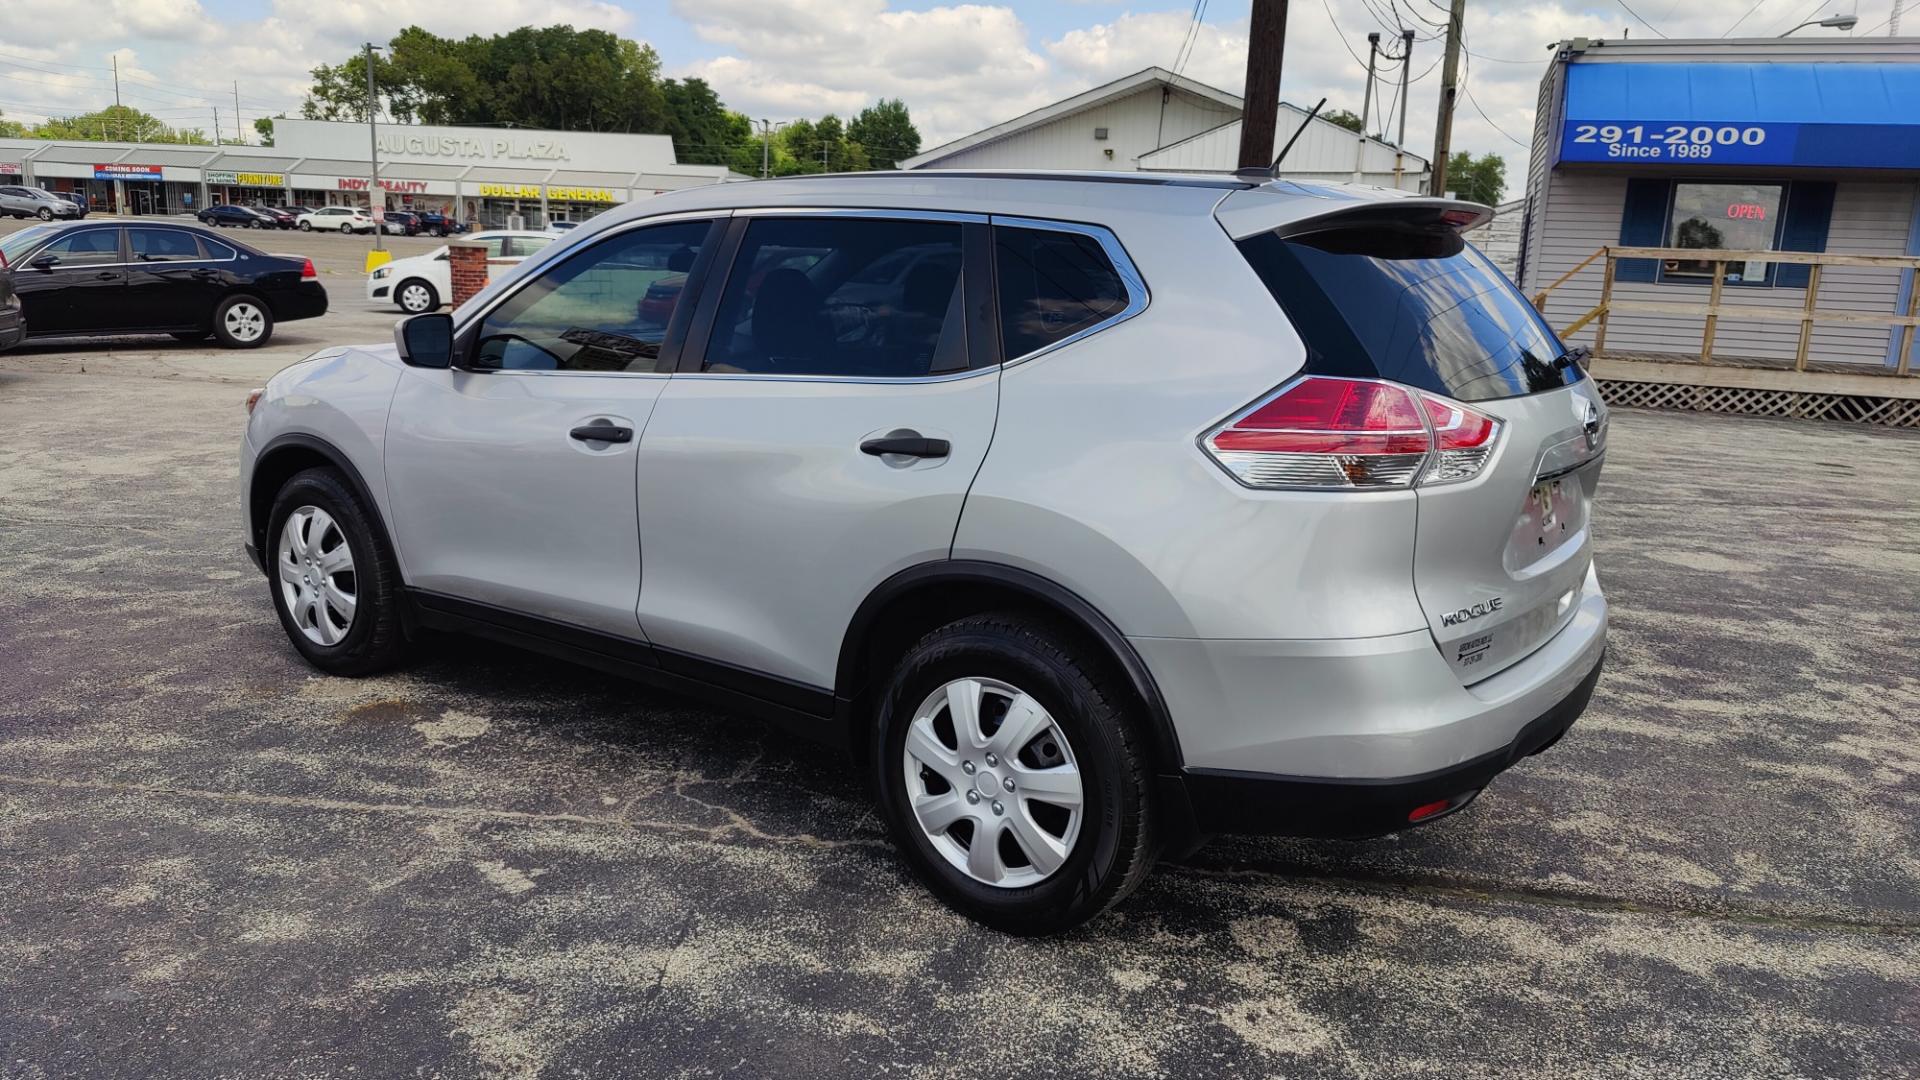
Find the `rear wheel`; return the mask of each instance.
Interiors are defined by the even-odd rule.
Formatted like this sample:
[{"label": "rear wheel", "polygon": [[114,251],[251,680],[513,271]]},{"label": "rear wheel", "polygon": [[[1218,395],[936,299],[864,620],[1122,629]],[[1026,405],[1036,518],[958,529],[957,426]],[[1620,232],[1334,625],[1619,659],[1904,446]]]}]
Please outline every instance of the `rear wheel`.
[{"label": "rear wheel", "polygon": [[403,659],[406,645],[398,610],[399,577],[395,560],[373,528],[373,515],[335,469],[315,468],[298,473],[281,488],[270,514],[267,547],[273,603],[290,641],[309,663],[332,674],[359,676],[390,669]]},{"label": "rear wheel", "polygon": [[410,314],[420,314],[437,309],[440,305],[440,299],[432,285],[419,279],[408,279],[397,288],[395,295],[398,306]]},{"label": "rear wheel", "polygon": [[212,332],[222,345],[231,348],[255,348],[265,344],[271,338],[274,325],[272,315],[266,304],[253,296],[241,295],[227,298],[215,309]]},{"label": "rear wheel", "polygon": [[959,620],[923,637],[897,666],[880,707],[870,764],[892,836],[922,880],[948,905],[987,925],[1016,934],[1054,933],[1081,924],[1119,902],[1143,880],[1156,856],[1146,739],[1126,693],[1098,657],[1053,623],[1017,614],[986,614]]},{"label": "rear wheel", "polygon": [[350,234],[354,231],[350,224],[343,223],[340,227],[339,231],[343,234]]}]

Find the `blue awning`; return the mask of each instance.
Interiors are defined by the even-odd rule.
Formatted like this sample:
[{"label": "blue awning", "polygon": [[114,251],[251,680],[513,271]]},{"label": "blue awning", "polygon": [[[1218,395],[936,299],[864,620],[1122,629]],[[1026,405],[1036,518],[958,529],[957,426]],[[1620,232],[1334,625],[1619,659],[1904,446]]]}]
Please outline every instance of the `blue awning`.
[{"label": "blue awning", "polygon": [[1692,165],[1762,165],[1855,168],[1920,168],[1920,65],[1857,63],[1721,63],[1665,64],[1574,62],[1568,68],[1559,160]]}]

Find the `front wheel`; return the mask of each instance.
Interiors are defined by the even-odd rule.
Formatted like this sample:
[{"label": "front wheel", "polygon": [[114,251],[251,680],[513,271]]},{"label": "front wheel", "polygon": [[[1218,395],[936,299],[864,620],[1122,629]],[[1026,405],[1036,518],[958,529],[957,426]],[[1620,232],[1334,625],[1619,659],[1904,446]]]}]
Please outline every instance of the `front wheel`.
[{"label": "front wheel", "polygon": [[272,336],[274,324],[271,312],[263,302],[252,296],[243,295],[226,298],[215,310],[213,320],[213,334],[224,347],[249,349],[264,345]]},{"label": "front wheel", "polygon": [[53,215],[51,210],[43,207],[37,211],[37,216],[42,222],[52,220]]},{"label": "front wheel", "polygon": [[312,231],[312,226],[311,222],[305,221],[299,221],[296,227],[301,231]]},{"label": "front wheel", "polygon": [[332,674],[358,676],[390,669],[403,659],[406,646],[398,609],[399,576],[394,558],[374,529],[373,510],[364,504],[338,472],[329,468],[312,468],[297,474],[282,487],[271,510],[267,543],[273,604],[290,641],[309,663]]},{"label": "front wheel", "polygon": [[435,310],[440,306],[440,299],[432,285],[419,279],[409,279],[401,284],[395,292],[397,304],[404,311],[410,314],[419,314]]},{"label": "front wheel", "polygon": [[934,631],[917,642],[895,669],[880,706],[870,764],[892,836],[920,878],[949,906],[985,924],[1014,934],[1044,934],[1073,928],[1117,904],[1144,879],[1156,855],[1147,743],[1127,693],[1100,657],[1059,624],[1005,612],[968,617]]}]

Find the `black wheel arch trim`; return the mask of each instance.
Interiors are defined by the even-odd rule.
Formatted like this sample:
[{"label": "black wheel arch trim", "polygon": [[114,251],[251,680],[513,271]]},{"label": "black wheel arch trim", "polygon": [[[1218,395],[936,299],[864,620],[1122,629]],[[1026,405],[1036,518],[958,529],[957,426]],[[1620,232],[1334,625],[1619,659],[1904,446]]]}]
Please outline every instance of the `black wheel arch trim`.
[{"label": "black wheel arch trim", "polygon": [[1145,707],[1154,743],[1156,771],[1170,773],[1179,771],[1184,763],[1172,718],[1151,672],[1122,632],[1100,610],[1073,591],[1037,573],[990,561],[957,559],[920,564],[898,572],[873,589],[856,610],[843,637],[836,673],[836,696],[842,716],[852,721],[852,703],[865,689],[870,673],[863,672],[870,636],[882,611],[910,590],[938,584],[988,583],[1018,591],[1066,616],[1098,641],[1120,666],[1126,679]]},{"label": "black wheel arch trim", "polygon": [[[266,532],[268,523],[257,516],[256,509],[261,466],[277,453],[290,448],[299,448],[318,454],[341,473],[358,498],[369,508],[372,518],[368,525],[394,554],[398,565],[398,553],[382,515],[379,503],[361,474],[344,452],[320,437],[299,432],[281,434],[267,442],[256,455],[247,493],[248,523],[248,540],[261,554],[255,561],[263,574],[267,573],[265,553],[268,549]],[[270,511],[272,500],[269,496],[264,506]]]}]

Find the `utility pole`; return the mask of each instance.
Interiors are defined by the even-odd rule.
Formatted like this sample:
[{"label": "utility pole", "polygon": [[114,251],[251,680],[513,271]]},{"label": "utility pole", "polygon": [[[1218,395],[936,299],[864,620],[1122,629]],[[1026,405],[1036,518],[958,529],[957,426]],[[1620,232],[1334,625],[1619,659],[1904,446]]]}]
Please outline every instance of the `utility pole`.
[{"label": "utility pole", "polygon": [[1367,140],[1366,132],[1375,80],[1376,61],[1379,51],[1380,33],[1371,31],[1368,35],[1369,51],[1366,86],[1363,95],[1363,107],[1360,130],[1357,136],[1352,182],[1360,183],[1362,179],[1364,153]]},{"label": "utility pole", "polygon": [[115,120],[116,134],[120,134],[124,137],[123,132],[124,118],[120,115],[121,101],[120,89],[117,66],[117,53],[112,56],[113,75],[115,94],[115,105],[116,113]]},{"label": "utility pole", "polygon": [[377,126],[378,105],[374,69],[374,53],[376,46],[369,42],[365,44],[364,56],[367,75],[367,103],[370,145],[371,182],[369,190],[370,206],[374,223],[374,251],[384,251],[384,193],[381,188],[379,176]]},{"label": "utility pole", "polygon": [[213,124],[212,133],[214,137],[214,145],[221,145],[223,141],[218,113],[218,107],[213,107],[212,111],[213,117]]},{"label": "utility pole", "polygon": [[236,143],[245,144],[245,139],[241,116],[240,103],[237,80],[233,83],[235,108],[234,113],[236,124]]},{"label": "utility pole", "polygon": [[1898,37],[1900,32],[1901,16],[1904,5],[1903,0],[1894,0],[1888,30],[1888,37]]},{"label": "utility pole", "polygon": [[1269,169],[1272,163],[1288,9],[1287,0],[1253,0],[1249,30],[1249,45],[1243,99],[1242,130],[1237,164],[1239,168]]},{"label": "utility pole", "polygon": [[1409,97],[1411,56],[1414,40],[1414,30],[1406,29],[1402,36],[1403,46],[1401,60],[1402,76],[1398,102],[1399,120],[1395,146],[1394,188],[1400,190],[1404,171],[1404,152]]},{"label": "utility pole", "polygon": [[771,124],[769,119],[763,117],[760,122],[763,130],[763,153],[762,178],[768,178],[770,174],[770,144]]},{"label": "utility pole", "polygon": [[1430,195],[1444,196],[1446,192],[1446,174],[1454,109],[1458,90],[1457,81],[1465,0],[1451,0],[1446,36],[1441,89],[1431,172]]}]

